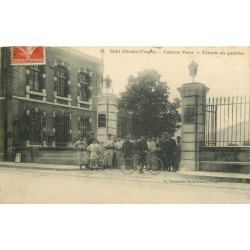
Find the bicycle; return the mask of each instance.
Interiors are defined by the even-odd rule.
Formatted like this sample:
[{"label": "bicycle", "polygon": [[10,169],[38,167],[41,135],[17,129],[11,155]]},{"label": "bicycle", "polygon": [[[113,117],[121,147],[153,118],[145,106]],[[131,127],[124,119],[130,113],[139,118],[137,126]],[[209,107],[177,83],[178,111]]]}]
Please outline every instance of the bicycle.
[{"label": "bicycle", "polygon": [[[120,167],[121,170],[123,174],[127,175],[131,175],[133,173],[138,169],[139,171],[140,166],[138,165],[139,159],[140,158],[136,155],[133,155],[129,158],[124,158]],[[149,159],[147,157],[146,166],[145,165],[146,169],[147,170],[152,174],[159,174],[163,169],[163,165],[162,161],[158,158],[154,156]]]}]

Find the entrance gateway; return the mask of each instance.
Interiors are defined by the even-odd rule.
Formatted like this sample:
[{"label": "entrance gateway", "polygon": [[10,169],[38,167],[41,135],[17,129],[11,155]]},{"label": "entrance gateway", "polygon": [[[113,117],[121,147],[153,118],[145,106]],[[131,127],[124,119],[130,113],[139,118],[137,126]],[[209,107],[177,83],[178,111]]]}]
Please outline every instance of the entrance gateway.
[{"label": "entrance gateway", "polygon": [[244,173],[250,173],[250,97],[230,97],[210,98],[206,99],[206,95],[209,90],[205,85],[194,81],[197,71],[198,65],[193,61],[189,66],[190,74],[193,78],[193,82],[184,84],[177,90],[181,93],[182,101],[181,155],[180,171],[206,171],[221,172]]}]

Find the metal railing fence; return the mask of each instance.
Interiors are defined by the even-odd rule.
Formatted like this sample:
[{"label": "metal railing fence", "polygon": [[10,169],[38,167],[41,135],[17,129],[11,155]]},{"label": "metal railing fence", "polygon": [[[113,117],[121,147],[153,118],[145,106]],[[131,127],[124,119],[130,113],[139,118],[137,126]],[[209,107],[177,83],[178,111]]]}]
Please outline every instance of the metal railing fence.
[{"label": "metal railing fence", "polygon": [[205,113],[205,146],[250,146],[250,98],[246,96],[229,97],[209,98],[206,100]]}]

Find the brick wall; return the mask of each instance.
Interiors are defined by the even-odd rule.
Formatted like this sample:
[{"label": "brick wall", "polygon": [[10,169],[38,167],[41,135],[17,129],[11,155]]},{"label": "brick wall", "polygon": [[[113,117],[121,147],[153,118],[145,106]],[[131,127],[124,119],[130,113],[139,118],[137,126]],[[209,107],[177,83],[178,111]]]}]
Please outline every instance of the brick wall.
[{"label": "brick wall", "polygon": [[[46,100],[43,101],[43,97],[39,96],[35,96],[35,98],[26,99],[26,87],[27,77],[26,66],[10,66],[11,70],[11,85],[12,99],[9,106],[10,109],[8,130],[11,132],[12,136],[9,146],[13,146],[13,144],[19,144],[17,136],[17,130],[21,128],[18,123],[21,117],[25,115],[26,110],[33,110],[36,108],[40,111],[48,113],[57,112],[62,112],[70,113],[74,116],[91,116],[92,121],[91,130],[96,133],[97,122],[95,113],[78,108],[77,95],[78,71],[79,68],[83,68],[93,73],[91,82],[93,107],[92,110],[96,110],[95,96],[101,93],[101,62],[100,60],[86,55],[73,48],[46,47],[46,54],[45,77]],[[69,106],[67,102],[62,101],[67,106],[61,106],[54,102],[54,61],[63,62],[70,68],[70,93],[72,101]],[[72,124],[72,138],[77,138],[79,137],[77,124]],[[3,87],[0,83],[0,94]],[[1,140],[0,143],[0,152],[2,152],[1,147]],[[0,137],[2,132],[0,128]],[[2,111],[0,111],[0,112],[2,116]],[[22,145],[25,142],[21,142]]]},{"label": "brick wall", "polygon": [[62,61],[69,64],[71,68],[71,72],[70,76],[71,80],[71,85],[70,90],[72,98],[72,105],[77,107],[77,96],[78,68],[85,68],[93,72],[92,81],[92,98],[97,95],[98,91],[100,91],[100,78],[101,68],[100,61],[94,60],[88,60],[82,56],[74,53],[70,54],[62,49],[48,47],[50,48],[46,48],[46,80],[47,100],[53,102],[54,82],[54,61]]},{"label": "brick wall", "polygon": [[[71,77],[71,83],[70,90],[72,98],[72,106],[77,106],[77,96],[78,68],[85,68],[93,72],[92,80],[91,84],[93,89],[92,90],[92,99],[94,99],[93,97],[101,93],[101,62],[97,59],[90,59],[89,57],[74,51],[70,53],[70,49],[65,50],[61,48],[47,47],[46,50],[46,70],[45,68],[46,76],[46,83],[47,101],[54,102],[54,61],[62,61],[66,63],[70,66],[71,70],[70,79]],[[12,95],[17,96],[25,97],[26,77],[26,66],[11,66],[12,70]]]}]

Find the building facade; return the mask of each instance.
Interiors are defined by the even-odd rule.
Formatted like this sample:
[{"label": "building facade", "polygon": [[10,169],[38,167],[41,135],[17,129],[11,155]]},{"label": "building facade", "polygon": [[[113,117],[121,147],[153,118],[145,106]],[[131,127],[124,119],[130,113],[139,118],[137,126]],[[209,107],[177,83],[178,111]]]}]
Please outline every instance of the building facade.
[{"label": "building facade", "polygon": [[[81,136],[88,138],[92,131],[97,136],[98,126],[98,119],[103,116],[107,119],[108,116],[106,112],[98,111],[97,98],[102,96],[102,63],[99,59],[89,56],[74,48],[52,47],[46,47],[46,65],[16,65],[14,66],[10,64],[10,48],[1,48],[1,55],[0,112],[1,123],[0,130],[1,141],[0,142],[1,160],[5,159],[11,148],[29,149],[30,148],[49,149],[58,148],[70,148],[77,139]],[[117,133],[113,129],[112,134]]]}]

